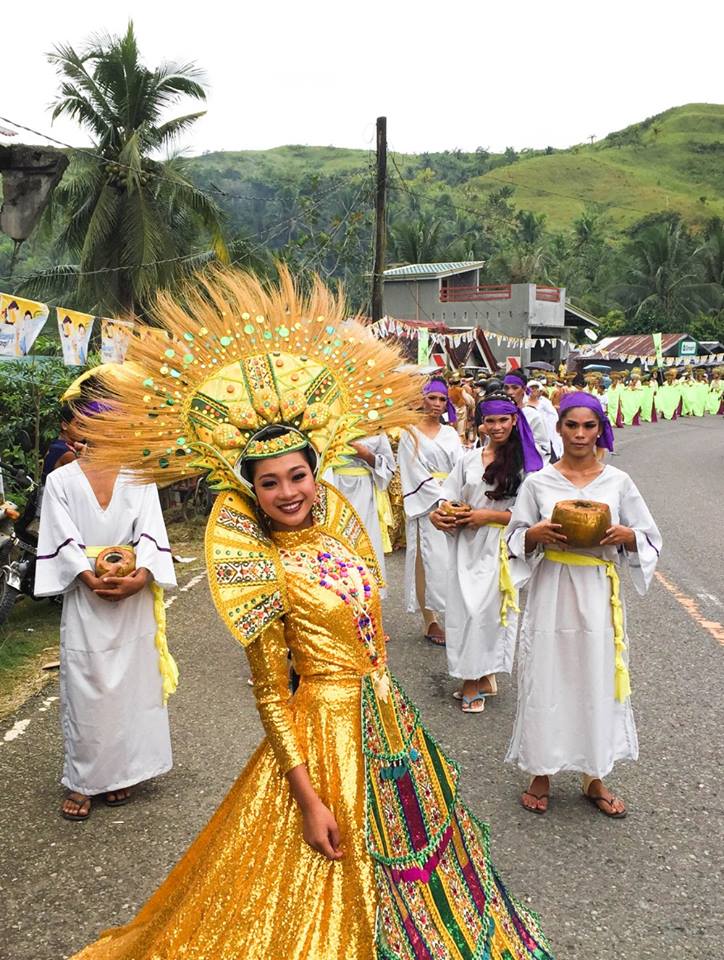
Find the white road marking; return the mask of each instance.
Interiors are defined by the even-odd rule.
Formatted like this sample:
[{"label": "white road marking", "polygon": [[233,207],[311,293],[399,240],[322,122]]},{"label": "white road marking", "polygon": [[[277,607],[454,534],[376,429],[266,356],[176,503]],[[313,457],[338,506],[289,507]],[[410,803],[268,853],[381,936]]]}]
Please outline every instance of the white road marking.
[{"label": "white road marking", "polygon": [[190,580],[182,587],[180,587],[178,592],[167,599],[164,603],[165,610],[167,610],[176,602],[179,594],[187,592],[207,577],[205,572],[194,577]]},{"label": "white road marking", "polygon": [[24,733],[32,719],[28,718],[22,720],[18,720],[10,730],[6,731],[3,738],[5,742],[12,742]]},{"label": "white road marking", "polygon": [[205,572],[194,577],[186,584],[180,588],[179,593],[185,593],[191,589],[206,578],[206,574]]},{"label": "white road marking", "polygon": [[720,608],[724,607],[724,603],[716,596],[708,593],[698,593],[697,596],[700,600],[711,603]]}]

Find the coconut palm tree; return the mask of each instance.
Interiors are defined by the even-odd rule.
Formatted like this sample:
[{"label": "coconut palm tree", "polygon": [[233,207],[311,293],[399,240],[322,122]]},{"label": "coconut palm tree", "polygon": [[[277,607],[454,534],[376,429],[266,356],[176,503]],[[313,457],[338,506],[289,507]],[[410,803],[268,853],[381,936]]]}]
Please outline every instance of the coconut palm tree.
[{"label": "coconut palm tree", "polygon": [[120,312],[141,309],[158,287],[170,285],[203,261],[228,258],[221,231],[221,214],[215,203],[187,178],[183,158],[170,154],[177,137],[203,116],[203,110],[166,118],[168,110],[183,98],[205,101],[202,73],[192,64],[179,65],[167,63],[151,70],[143,64],[133,26],[130,22],[123,37],[98,36],[79,54],[72,46],[57,46],[50,56],[62,80],[52,115],[72,117],[92,136],[92,148],[75,152],[70,169],[56,191],[48,216],[61,223],[56,250],[74,260],[70,265],[55,268],[34,279],[34,290],[43,279],[47,288],[70,281],[78,301],[95,310]]},{"label": "coconut palm tree", "polygon": [[409,264],[434,262],[444,255],[444,246],[441,236],[442,222],[418,212],[417,218],[404,220],[390,230],[393,257],[399,262]]},{"label": "coconut palm tree", "polygon": [[691,237],[679,219],[651,223],[635,233],[622,252],[627,266],[627,282],[619,284],[612,291],[631,319],[637,319],[643,316],[655,318],[664,331],[674,332],[699,314],[716,306],[721,297],[721,288],[715,283],[706,280],[701,267],[699,250],[695,250]]}]

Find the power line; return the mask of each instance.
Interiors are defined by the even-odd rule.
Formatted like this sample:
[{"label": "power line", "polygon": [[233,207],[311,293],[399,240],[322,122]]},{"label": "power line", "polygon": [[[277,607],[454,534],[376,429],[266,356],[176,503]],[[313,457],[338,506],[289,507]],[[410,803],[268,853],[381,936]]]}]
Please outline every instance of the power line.
[{"label": "power line", "polygon": [[[107,157],[90,148],[74,146],[40,131],[14,121],[9,118],[0,116],[0,120],[10,124],[18,129],[46,139],[50,142],[67,149],[98,160],[105,164],[110,164],[135,172],[135,167],[121,161]],[[261,197],[235,193],[223,190],[215,185],[210,183],[205,190],[194,185],[199,192],[208,196],[208,191],[227,199],[242,200],[253,202],[278,203],[278,197]],[[143,174],[159,181],[178,187],[178,181],[154,170],[144,169]],[[363,170],[358,171],[351,171],[341,177],[339,182],[344,182],[362,174]]]}]

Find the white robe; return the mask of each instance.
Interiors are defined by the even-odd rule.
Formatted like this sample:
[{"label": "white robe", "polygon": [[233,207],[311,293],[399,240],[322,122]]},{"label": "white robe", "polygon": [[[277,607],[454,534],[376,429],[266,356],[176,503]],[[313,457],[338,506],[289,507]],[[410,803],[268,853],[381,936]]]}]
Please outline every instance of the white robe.
[{"label": "white robe", "polygon": [[521,409],[523,414],[528,422],[534,439],[535,445],[543,460],[546,465],[550,460],[551,446],[548,433],[548,429],[541,413],[534,407],[526,403]]},{"label": "white robe", "polygon": [[116,603],[101,599],[76,579],[81,572],[94,569],[95,562],[86,556],[84,546],[135,545],[137,567],[146,567],[162,587],[176,586],[172,558],[155,485],[136,486],[119,474],[108,508],[101,509],[90,484],[77,461],[53,470],[47,479],[41,512],[35,591],[40,597],[64,593],[60,632],[60,665],[61,721],[65,750],[62,783],[71,790],[92,795],[127,787],[168,771],[172,765],[168,712],[162,701],[162,684],[155,641],[156,627],[151,586]]},{"label": "white robe", "polygon": [[464,451],[459,436],[453,427],[442,424],[438,433],[432,440],[417,429],[414,437],[405,430],[401,435],[398,452],[403,500],[406,517],[406,538],[405,595],[408,613],[419,611],[416,593],[415,578],[418,538],[425,575],[425,607],[441,613],[445,611],[445,577],[443,573],[447,559],[448,548],[446,535],[433,526],[428,515],[440,499],[442,480],[433,477],[435,473],[449,474]]},{"label": "white robe", "polygon": [[[360,517],[366,528],[376,553],[383,580],[386,576],[383,544],[375,493],[375,488],[385,492],[393,476],[396,468],[394,455],[387,436],[383,433],[377,435],[361,438],[360,442],[375,455],[374,467],[359,457],[350,457],[348,466],[365,469],[367,476],[351,476],[342,474],[333,469],[328,470],[323,478],[336,487],[352,505]],[[381,595],[385,596],[385,591],[381,591]]]},{"label": "white robe", "polygon": [[[473,679],[496,673],[510,673],[512,669],[518,620],[518,615],[510,607],[507,612],[507,628],[500,623],[501,595],[499,589],[500,563],[500,540],[506,531],[486,524],[480,527],[463,527],[448,535],[448,552],[445,633],[449,675],[456,678]],[[443,485],[440,495],[444,500],[458,500],[468,504],[474,509],[480,508],[504,512],[512,509],[515,499],[493,500],[486,497],[486,491],[493,488],[483,481],[482,451],[478,448],[465,452]]]},{"label": "white robe", "polygon": [[[558,419],[558,412],[555,407],[548,398],[540,395],[537,406],[533,407],[539,414],[543,422],[547,432],[550,448],[559,460],[562,455],[562,441],[557,429]],[[530,407],[533,405],[529,404],[526,406]]]},{"label": "white robe", "polygon": [[[620,523],[635,529],[637,552],[601,547],[571,550],[609,560],[629,567],[636,590],[643,596],[652,580],[661,546],[661,536],[644,501],[629,475],[609,465],[584,488],[577,488],[550,464],[540,471],[528,476],[519,490],[507,535],[512,567],[526,564],[532,571],[518,649],[518,702],[513,734],[506,758],[531,774],[550,775],[569,769],[597,777],[606,777],[617,760],[638,758],[638,739],[629,697],[623,704],[614,698],[614,647],[609,581],[604,567],[568,566],[546,559],[540,549],[525,557],[524,539],[527,529],[541,519],[550,517],[555,503],[567,499],[586,499],[608,503],[613,524]],[[628,662],[629,638],[624,660]]]}]

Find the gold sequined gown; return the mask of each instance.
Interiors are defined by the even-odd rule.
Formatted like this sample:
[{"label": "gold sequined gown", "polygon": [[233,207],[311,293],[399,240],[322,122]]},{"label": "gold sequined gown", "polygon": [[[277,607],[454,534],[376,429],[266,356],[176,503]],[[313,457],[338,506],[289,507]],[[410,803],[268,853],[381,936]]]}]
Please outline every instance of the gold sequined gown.
[{"label": "gold sequined gown", "polygon": [[[490,865],[484,825],[476,823],[448,788],[456,774],[416,721],[416,712],[396,686],[388,697],[370,679],[385,661],[377,589],[355,555],[320,527],[274,536],[283,568],[290,614],[274,623],[247,648],[258,706],[267,735],[213,817],[160,888],[127,926],[111,930],[76,955],[75,960],[362,960],[377,958],[506,958],[550,957],[534,918],[519,907],[512,908]],[[433,877],[429,881],[394,878],[395,852],[405,853],[398,813],[389,809],[388,857],[377,862],[368,850],[384,847],[384,815],[390,797],[371,798],[376,789],[396,789],[412,778],[393,779],[396,762],[383,761],[377,787],[371,786],[382,728],[388,732],[388,757],[406,749],[418,766],[443,771],[434,788],[418,774],[422,807],[432,838],[432,845],[416,840],[417,860]],[[303,840],[301,818],[283,773],[304,761],[313,784],[338,821],[345,858],[335,863],[314,852]],[[457,877],[446,863],[460,838],[473,847],[466,869],[485,873],[485,900],[455,902]],[[363,607],[374,631],[375,664],[358,623]],[[292,698],[288,687],[288,649],[302,682]],[[444,910],[433,902],[435,881],[445,893]],[[469,932],[467,945],[455,923]]]}]

